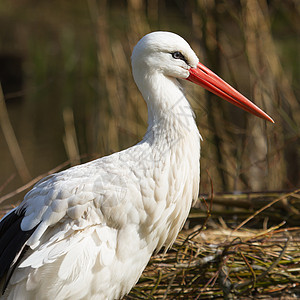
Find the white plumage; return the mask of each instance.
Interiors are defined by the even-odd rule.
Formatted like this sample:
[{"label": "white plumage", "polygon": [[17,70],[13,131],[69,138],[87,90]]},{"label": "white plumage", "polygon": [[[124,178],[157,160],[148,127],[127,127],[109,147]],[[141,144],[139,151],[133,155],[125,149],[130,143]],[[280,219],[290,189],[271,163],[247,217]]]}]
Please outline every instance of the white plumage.
[{"label": "white plumage", "polygon": [[[191,107],[186,99],[177,79],[188,79],[195,82],[191,70],[197,70],[198,58],[185,40],[177,35],[166,32],[155,32],[145,36],[134,49],[132,57],[133,76],[148,106],[148,129],[142,141],[131,148],[61,172],[47,177],[38,183],[28,192],[20,206],[4,217],[0,224],[0,263],[10,256],[10,263],[2,269],[3,299],[118,299],[127,294],[139,278],[154,251],[171,246],[187,217],[193,199],[197,199],[199,184],[200,137]],[[266,115],[254,107],[247,109],[267,119]]]}]

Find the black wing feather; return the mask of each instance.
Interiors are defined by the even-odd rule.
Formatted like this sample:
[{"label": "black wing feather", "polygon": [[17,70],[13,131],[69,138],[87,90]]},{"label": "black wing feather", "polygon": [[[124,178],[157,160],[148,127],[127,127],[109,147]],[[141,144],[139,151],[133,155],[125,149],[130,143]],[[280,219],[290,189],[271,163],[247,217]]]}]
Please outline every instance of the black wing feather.
[{"label": "black wing feather", "polygon": [[[36,227],[28,231],[22,231],[21,226],[20,226],[26,210],[21,210],[19,211],[13,211],[3,219],[0,223],[0,281],[2,281],[3,277],[9,273],[8,279],[6,277],[5,283],[3,287],[2,293],[4,293],[6,287],[16,265],[20,260],[23,256],[28,247],[25,247],[26,242],[32,234],[36,228]],[[8,271],[12,268],[12,272]]]},{"label": "black wing feather", "polygon": [[8,228],[20,218],[23,218],[25,212],[22,210],[17,213],[13,210],[7,215],[3,218],[2,219],[0,223],[0,239],[4,233],[8,230]]}]

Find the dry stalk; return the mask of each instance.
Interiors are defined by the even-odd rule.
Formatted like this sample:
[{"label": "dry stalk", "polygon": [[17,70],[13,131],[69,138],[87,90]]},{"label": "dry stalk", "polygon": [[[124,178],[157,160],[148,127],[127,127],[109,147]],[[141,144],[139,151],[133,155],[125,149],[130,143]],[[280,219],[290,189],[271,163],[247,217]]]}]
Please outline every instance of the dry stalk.
[{"label": "dry stalk", "polygon": [[26,165],[23,155],[11,124],[5,103],[5,101],[1,85],[0,83],[0,123],[7,143],[12,157],[15,165],[21,178],[23,182],[25,182],[31,179],[31,176],[29,171]]}]

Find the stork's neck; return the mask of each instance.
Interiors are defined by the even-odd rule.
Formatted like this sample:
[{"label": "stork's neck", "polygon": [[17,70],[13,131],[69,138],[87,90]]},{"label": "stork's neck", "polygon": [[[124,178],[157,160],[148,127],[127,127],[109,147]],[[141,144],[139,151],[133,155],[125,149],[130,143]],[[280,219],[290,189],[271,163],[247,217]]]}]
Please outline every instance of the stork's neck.
[{"label": "stork's neck", "polygon": [[165,127],[169,132],[187,134],[190,130],[194,131],[194,130],[198,131],[194,119],[194,115],[189,103],[184,94],[182,88],[177,80],[171,77],[167,77],[158,72],[150,75],[148,73],[141,81],[137,80],[137,84],[148,106],[148,131]]},{"label": "stork's neck", "polygon": [[150,80],[144,80],[142,85],[138,85],[148,106],[148,127],[147,132],[141,143],[146,143],[150,145],[151,152],[150,156],[153,161],[158,161],[175,153],[183,149],[189,149],[190,145],[194,145],[195,153],[194,158],[196,162],[199,160],[200,135],[194,119],[194,115],[189,103],[185,96],[181,87],[176,79],[158,75],[150,77]]}]

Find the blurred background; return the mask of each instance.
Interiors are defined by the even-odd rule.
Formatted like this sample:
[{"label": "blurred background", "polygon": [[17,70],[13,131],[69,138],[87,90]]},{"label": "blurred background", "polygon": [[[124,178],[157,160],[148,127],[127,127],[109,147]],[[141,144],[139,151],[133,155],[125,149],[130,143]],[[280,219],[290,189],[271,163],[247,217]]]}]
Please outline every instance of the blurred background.
[{"label": "blurred background", "polygon": [[0,202],[4,205],[15,203],[22,199],[27,188],[42,175],[118,151],[134,144],[141,140],[147,128],[147,108],[132,79],[130,58],[133,47],[142,36],[150,31],[161,30],[172,31],[182,36],[190,43],[202,62],[267,112],[275,120],[276,124],[270,124],[247,113],[187,82],[183,82],[192,106],[196,114],[198,127],[203,137],[201,157],[201,193],[210,193],[212,181],[214,192],[289,190],[300,185],[300,84],[300,2],[296,0],[204,0],[192,1],[160,0],[148,1],[134,0],[122,1],[76,0],[70,1],[0,0],[0,75],[5,101],[0,100]]}]

